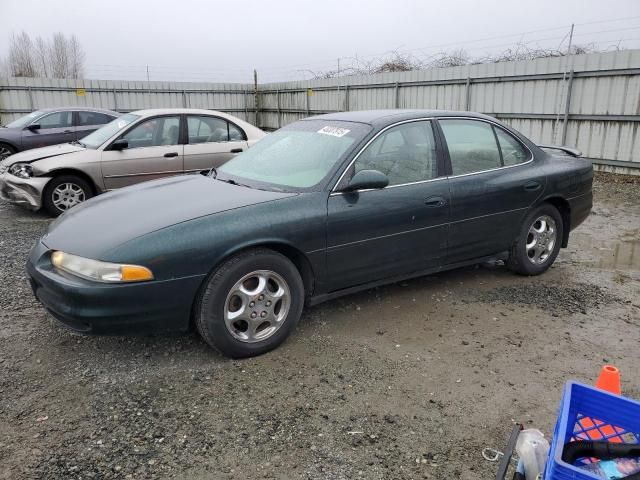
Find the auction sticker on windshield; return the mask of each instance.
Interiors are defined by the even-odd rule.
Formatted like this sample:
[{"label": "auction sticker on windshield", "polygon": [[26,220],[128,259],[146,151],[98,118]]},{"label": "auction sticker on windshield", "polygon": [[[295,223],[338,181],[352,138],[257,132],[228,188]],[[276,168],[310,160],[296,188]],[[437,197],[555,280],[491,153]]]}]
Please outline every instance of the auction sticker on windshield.
[{"label": "auction sticker on windshield", "polygon": [[338,127],[326,126],[316,132],[318,133],[338,137],[342,137],[349,133],[351,131],[348,129],[340,128]]}]

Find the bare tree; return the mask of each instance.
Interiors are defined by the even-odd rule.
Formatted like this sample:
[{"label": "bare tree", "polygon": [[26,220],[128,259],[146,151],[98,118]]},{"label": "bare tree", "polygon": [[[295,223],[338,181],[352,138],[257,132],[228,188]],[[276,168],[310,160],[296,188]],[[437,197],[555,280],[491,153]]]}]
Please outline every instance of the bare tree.
[{"label": "bare tree", "polygon": [[23,31],[19,34],[12,34],[10,38],[8,62],[12,76],[32,77],[37,76],[37,70],[33,52],[33,42],[27,33]]},{"label": "bare tree", "polygon": [[50,41],[39,36],[33,41],[29,35],[24,31],[19,34],[12,34],[10,40],[9,53],[5,62],[8,66],[8,75],[19,77],[74,78],[81,78],[83,74],[85,54],[76,35],[71,35],[68,39],[62,32],[55,33]]}]

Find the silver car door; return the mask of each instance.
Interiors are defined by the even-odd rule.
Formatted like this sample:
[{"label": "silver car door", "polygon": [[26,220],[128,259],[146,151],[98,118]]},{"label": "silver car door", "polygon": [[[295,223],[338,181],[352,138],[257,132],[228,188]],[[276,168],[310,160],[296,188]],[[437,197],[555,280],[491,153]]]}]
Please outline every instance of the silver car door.
[{"label": "silver car door", "polygon": [[183,173],[184,146],[180,142],[180,115],[154,117],[135,125],[118,138],[128,141],[128,147],[121,150],[116,150],[107,146],[102,155],[102,172],[106,189],[109,190],[123,187],[145,181]]},{"label": "silver car door", "polygon": [[233,123],[218,117],[207,115],[187,115],[187,140],[184,147],[184,167],[186,172],[198,171],[220,166],[234,156],[248,148],[245,133]]}]

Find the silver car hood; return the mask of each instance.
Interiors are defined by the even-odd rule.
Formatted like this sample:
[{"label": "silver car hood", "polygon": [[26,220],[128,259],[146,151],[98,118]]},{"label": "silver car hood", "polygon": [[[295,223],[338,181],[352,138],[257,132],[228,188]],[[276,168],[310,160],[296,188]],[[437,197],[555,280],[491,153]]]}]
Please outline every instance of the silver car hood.
[{"label": "silver car hood", "polygon": [[16,163],[31,163],[36,161],[71,153],[85,151],[86,149],[79,145],[67,143],[56,145],[33,149],[11,155],[0,163],[0,167],[8,167]]}]

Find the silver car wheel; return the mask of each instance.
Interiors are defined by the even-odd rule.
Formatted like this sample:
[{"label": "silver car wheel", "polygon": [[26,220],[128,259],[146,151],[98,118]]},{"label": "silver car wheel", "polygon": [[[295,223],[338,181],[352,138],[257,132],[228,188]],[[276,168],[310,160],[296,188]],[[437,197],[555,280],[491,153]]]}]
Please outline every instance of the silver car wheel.
[{"label": "silver car wheel", "polygon": [[262,341],[274,335],[282,325],[288,314],[291,304],[291,294],[287,282],[278,274],[269,270],[258,270],[243,276],[231,289],[227,296],[224,308],[225,325],[233,337],[241,342],[252,343]]},{"label": "silver car wheel", "polygon": [[542,265],[549,259],[554,249],[557,239],[557,234],[556,223],[554,219],[547,215],[542,215],[535,220],[530,227],[527,235],[526,246],[526,250],[527,256],[532,263],[536,265]]},{"label": "silver car wheel", "polygon": [[1,161],[13,154],[13,153],[9,148],[4,146],[0,146],[0,161]]},{"label": "silver car wheel", "polygon": [[85,199],[85,192],[79,185],[72,183],[62,183],[55,188],[52,193],[52,202],[59,210],[64,211],[84,201]]}]

